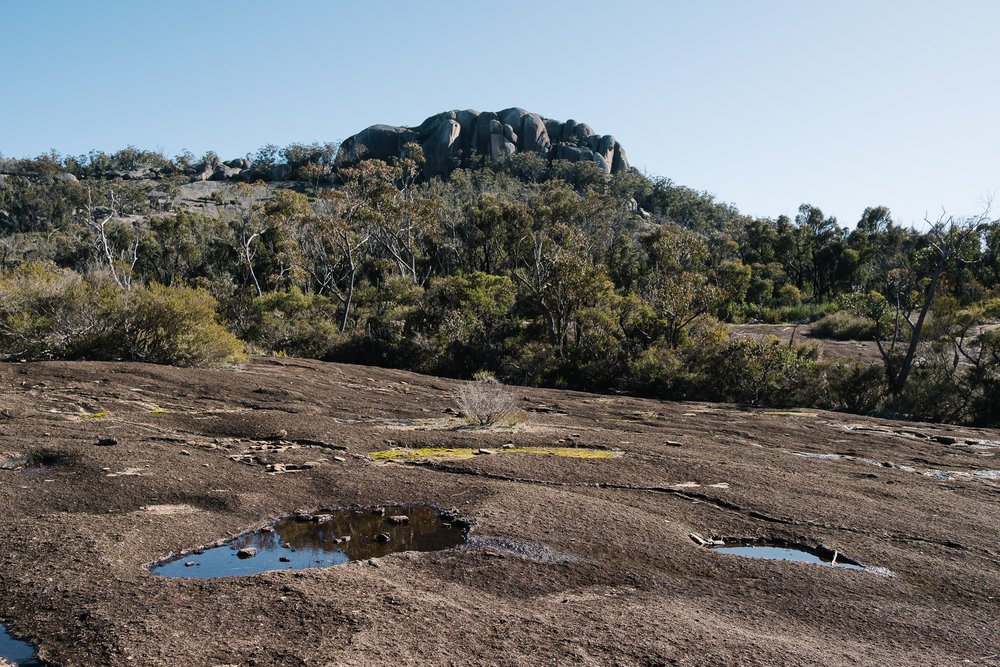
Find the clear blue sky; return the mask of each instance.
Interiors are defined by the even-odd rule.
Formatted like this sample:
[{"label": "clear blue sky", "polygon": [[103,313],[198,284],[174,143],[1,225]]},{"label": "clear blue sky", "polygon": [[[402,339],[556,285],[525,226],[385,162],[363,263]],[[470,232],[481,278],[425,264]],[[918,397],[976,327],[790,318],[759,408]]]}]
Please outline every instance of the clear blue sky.
[{"label": "clear blue sky", "polygon": [[941,211],[972,213],[1000,186],[1000,0],[703,0],[431,1],[111,1],[0,0],[0,60],[3,64],[0,115],[0,154],[22,158],[53,149],[64,155],[135,145],[168,153],[216,151],[225,158],[241,156],[267,143],[338,141],[375,122],[415,125],[431,114],[458,107],[492,111],[516,105],[552,118],[586,120],[597,132],[617,135],[638,168],[711,193],[753,215],[791,214],[805,201],[852,225],[867,205],[887,204],[905,225]]}]

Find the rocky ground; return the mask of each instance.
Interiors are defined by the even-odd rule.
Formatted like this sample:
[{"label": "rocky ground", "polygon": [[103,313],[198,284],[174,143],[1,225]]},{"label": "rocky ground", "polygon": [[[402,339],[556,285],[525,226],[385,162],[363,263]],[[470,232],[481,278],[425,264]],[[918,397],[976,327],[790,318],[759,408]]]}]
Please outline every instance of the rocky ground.
[{"label": "rocky ground", "polygon": [[[356,665],[407,664],[755,665],[1000,665],[1000,532],[1000,431],[903,423],[816,411],[787,412],[517,388],[522,424],[491,430],[468,429],[451,413],[456,382],[390,370],[287,359],[259,358],[238,371],[210,371],[115,363],[37,363],[0,365],[0,617],[14,634],[37,641],[43,658],[59,665]],[[333,567],[215,580],[166,579],[149,573],[148,565],[172,553],[215,542],[299,510],[432,502],[472,523],[469,545],[446,551],[400,554]],[[835,549],[872,569],[862,571],[725,556],[695,544],[692,532],[706,539],[764,537]],[[389,448],[469,447],[498,453],[445,460],[370,457]],[[507,445],[613,451],[611,458],[518,454]]]}]

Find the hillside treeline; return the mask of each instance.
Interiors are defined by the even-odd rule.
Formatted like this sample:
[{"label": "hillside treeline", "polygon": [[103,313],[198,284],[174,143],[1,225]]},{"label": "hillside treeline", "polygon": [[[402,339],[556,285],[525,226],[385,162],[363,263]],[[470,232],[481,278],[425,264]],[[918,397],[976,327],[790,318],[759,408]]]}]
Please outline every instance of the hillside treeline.
[{"label": "hillside treeline", "polygon": [[[461,378],[485,370],[510,383],[631,392],[668,399],[734,401],[758,405],[811,406],[920,419],[1000,423],[1000,334],[989,326],[1000,317],[1000,225],[985,212],[973,217],[939,217],[923,232],[897,225],[885,207],[872,207],[848,227],[809,204],[793,218],[755,219],[698,191],[632,171],[608,177],[590,163],[551,162],[523,153],[504,163],[474,162],[443,179],[420,180],[417,145],[391,164],[375,160],[337,169],[331,145],[267,147],[228,172],[213,154],[173,158],[135,149],[70,158],[52,155],[0,162],[0,355],[7,359],[108,358],[183,364],[218,364],[238,361],[244,350],[391,366]],[[726,323],[814,322],[815,334],[876,342],[881,364],[825,359],[815,344],[793,345],[764,337],[734,338]],[[214,187],[192,195],[190,182],[216,178]]]}]

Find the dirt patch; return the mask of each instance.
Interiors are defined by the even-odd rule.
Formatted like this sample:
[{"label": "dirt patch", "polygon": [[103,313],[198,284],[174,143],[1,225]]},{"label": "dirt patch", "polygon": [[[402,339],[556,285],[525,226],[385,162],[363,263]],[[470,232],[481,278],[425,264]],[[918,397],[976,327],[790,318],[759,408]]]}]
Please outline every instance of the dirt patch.
[{"label": "dirt patch", "polygon": [[160,516],[168,516],[193,514],[199,511],[196,507],[184,504],[161,504],[157,505],[149,505],[141,507],[141,511]]},{"label": "dirt patch", "polygon": [[[727,405],[671,403],[561,391],[517,389],[526,422],[513,432],[439,427],[420,420],[451,420],[456,382],[390,370],[289,359],[260,358],[233,372],[115,363],[0,364],[0,388],[9,414],[0,431],[0,451],[20,457],[41,449],[70,454],[73,462],[46,475],[0,468],[0,616],[55,664],[219,665],[632,664],[861,664],[958,664],[998,653],[997,593],[1000,588],[998,430],[891,422],[817,411],[789,415]],[[329,568],[310,568],[195,581],[154,576],[146,566],[164,557],[260,528],[294,511],[314,514],[317,508],[384,507],[409,503],[453,508],[470,521],[469,544],[458,549],[397,553]],[[690,541],[693,532],[833,547],[865,565],[890,568],[895,577],[718,555]],[[406,458],[400,451],[461,450],[458,458]],[[562,450],[611,458],[560,456]]]}]

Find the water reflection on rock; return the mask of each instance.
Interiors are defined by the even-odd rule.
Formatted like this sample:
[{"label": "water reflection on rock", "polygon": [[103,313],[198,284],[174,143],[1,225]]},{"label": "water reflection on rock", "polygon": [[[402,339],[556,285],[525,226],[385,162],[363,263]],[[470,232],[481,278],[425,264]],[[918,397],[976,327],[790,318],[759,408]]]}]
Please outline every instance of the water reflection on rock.
[{"label": "water reflection on rock", "polygon": [[455,521],[453,517],[429,506],[388,506],[374,509],[339,510],[287,517],[274,525],[238,537],[219,546],[180,555],[153,567],[151,571],[162,576],[188,578],[212,578],[250,575],[271,570],[291,570],[338,565],[354,560],[377,558],[396,552],[411,551],[435,551],[459,546],[466,541],[466,525]]}]

